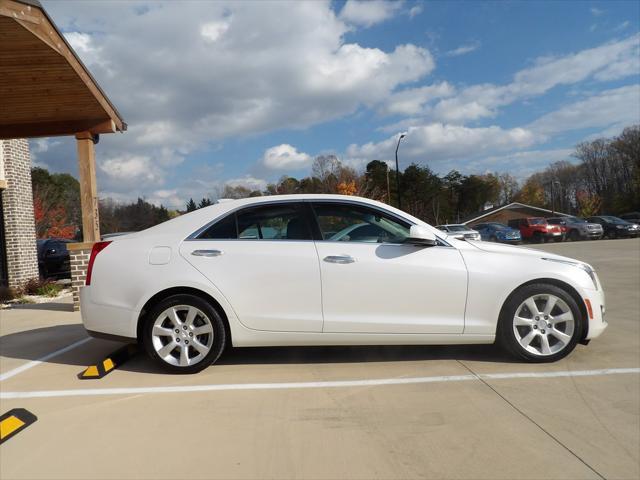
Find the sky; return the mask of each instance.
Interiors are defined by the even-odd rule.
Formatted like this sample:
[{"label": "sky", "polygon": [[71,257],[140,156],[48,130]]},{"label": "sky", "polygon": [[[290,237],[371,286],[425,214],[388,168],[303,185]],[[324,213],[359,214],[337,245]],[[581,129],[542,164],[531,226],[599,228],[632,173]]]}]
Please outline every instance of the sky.
[{"label": "sky", "polygon": [[[285,175],[299,178],[308,174],[314,157],[333,153],[344,163],[362,171],[371,159],[393,161],[398,134],[406,133],[399,150],[401,169],[414,162],[443,175],[455,168],[465,174],[507,171],[521,179],[553,162],[572,159],[571,155],[577,142],[619,134],[625,126],[640,123],[640,3],[635,1],[541,1],[466,2],[366,1],[218,1],[179,2],[43,0],[44,7],[129,125],[126,133],[102,135],[96,149],[99,196],[125,201],[141,198],[172,208],[183,208],[188,198],[216,197],[224,184],[261,188]],[[78,176],[74,138],[58,137],[30,141],[34,165]]]}]

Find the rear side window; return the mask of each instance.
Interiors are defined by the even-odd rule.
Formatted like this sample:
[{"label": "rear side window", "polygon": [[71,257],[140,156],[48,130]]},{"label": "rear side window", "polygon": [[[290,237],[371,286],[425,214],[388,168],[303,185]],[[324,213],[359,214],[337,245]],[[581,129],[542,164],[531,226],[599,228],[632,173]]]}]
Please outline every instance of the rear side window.
[{"label": "rear side window", "polygon": [[298,204],[285,203],[280,204],[251,207],[234,213],[217,222],[200,235],[200,239],[229,239],[252,240],[311,240],[312,236],[305,216],[302,209]]},{"label": "rear side window", "polygon": [[233,213],[214,224],[202,233],[198,238],[205,239],[237,239],[236,215]]}]

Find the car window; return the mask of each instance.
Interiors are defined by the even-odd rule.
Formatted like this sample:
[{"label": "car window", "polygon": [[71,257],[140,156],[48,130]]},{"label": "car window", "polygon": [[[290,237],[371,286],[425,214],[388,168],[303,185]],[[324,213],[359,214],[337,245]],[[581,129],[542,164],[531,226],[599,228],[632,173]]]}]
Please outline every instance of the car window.
[{"label": "car window", "polygon": [[232,214],[217,222],[206,230],[197,238],[210,239],[272,240],[311,240],[312,238],[306,219],[299,204],[288,203],[282,204],[268,205],[248,208]]},{"label": "car window", "polygon": [[314,203],[313,207],[323,240],[328,241],[362,242],[369,243],[402,243],[409,237],[410,224],[397,219],[378,210],[356,205],[324,203]]},{"label": "car window", "polygon": [[232,214],[216,222],[201,234],[200,234],[198,238],[205,239],[237,239],[236,213],[232,213]]}]

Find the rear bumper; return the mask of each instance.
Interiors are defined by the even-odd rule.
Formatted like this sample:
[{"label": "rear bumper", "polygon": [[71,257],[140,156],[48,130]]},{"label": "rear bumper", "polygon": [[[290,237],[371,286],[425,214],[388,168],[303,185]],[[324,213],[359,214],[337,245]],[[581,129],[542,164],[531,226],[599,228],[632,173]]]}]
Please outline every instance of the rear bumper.
[{"label": "rear bumper", "polygon": [[117,307],[98,304],[91,301],[90,286],[80,288],[80,307],[81,315],[84,327],[91,336],[105,338],[117,339],[120,341],[136,341],[137,337],[137,321],[139,313],[128,309]]}]

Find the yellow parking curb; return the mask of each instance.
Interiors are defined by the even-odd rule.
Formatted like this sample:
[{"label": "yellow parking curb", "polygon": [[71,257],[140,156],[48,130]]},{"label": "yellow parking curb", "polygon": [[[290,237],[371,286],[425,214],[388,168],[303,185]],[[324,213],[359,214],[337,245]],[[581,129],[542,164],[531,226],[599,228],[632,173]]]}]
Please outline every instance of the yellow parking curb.
[{"label": "yellow parking curb", "polygon": [[0,444],[1,444],[21,431],[26,428],[37,420],[37,417],[25,409],[19,408],[15,408],[0,416]]},{"label": "yellow parking curb", "polygon": [[95,379],[100,379],[121,365],[137,352],[136,346],[132,344],[133,345],[128,345],[114,352],[105,359],[94,365],[89,366],[82,372],[78,374],[78,378],[82,380]]}]

